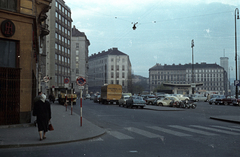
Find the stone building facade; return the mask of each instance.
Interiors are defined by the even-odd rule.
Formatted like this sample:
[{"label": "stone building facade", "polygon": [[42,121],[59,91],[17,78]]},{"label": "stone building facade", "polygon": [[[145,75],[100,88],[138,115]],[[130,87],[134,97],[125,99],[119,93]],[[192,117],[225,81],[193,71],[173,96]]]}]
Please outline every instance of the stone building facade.
[{"label": "stone building facade", "polygon": [[100,92],[101,87],[105,84],[118,84],[122,85],[123,92],[129,92],[131,88],[132,83],[131,74],[132,69],[130,60],[128,55],[118,50],[118,48],[111,48],[113,49],[108,49],[108,51],[103,51],[96,54],[91,55],[88,60],[89,64],[88,76],[89,82],[89,91],[94,93],[96,92]]},{"label": "stone building facade", "polygon": [[30,123],[31,121],[32,102],[37,92],[37,76],[36,65],[38,62],[38,57],[42,43],[43,37],[49,33],[49,31],[45,21],[47,17],[46,13],[50,7],[51,0],[40,0],[36,1],[22,0],[0,0],[0,22],[1,26],[0,39],[0,125],[4,125],[24,123]]},{"label": "stone building facade", "polygon": [[[195,92],[204,93],[208,92],[215,93],[226,94],[227,90],[227,74],[223,67],[220,66],[216,64],[209,64],[203,63],[199,64],[197,63],[192,66],[192,64],[178,65],[173,64],[173,65],[166,65],[157,64],[151,68],[149,70],[149,77],[150,91],[152,91],[159,85],[163,83],[167,83],[183,85],[188,85],[194,83],[200,83],[204,84],[202,86],[198,86],[195,88]],[[192,94],[185,90],[187,90],[187,88],[179,88],[178,92],[181,93]]]}]

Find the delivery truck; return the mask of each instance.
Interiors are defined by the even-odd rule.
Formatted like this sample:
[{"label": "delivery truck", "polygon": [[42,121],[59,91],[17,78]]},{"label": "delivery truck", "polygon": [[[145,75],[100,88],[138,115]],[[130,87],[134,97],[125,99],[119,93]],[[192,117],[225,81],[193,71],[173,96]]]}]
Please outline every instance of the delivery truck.
[{"label": "delivery truck", "polygon": [[122,86],[117,84],[107,84],[109,85],[105,85],[101,87],[101,96],[99,100],[99,103],[106,104],[110,104],[108,103],[113,104],[115,101],[117,105],[118,103],[118,102],[122,95]]}]

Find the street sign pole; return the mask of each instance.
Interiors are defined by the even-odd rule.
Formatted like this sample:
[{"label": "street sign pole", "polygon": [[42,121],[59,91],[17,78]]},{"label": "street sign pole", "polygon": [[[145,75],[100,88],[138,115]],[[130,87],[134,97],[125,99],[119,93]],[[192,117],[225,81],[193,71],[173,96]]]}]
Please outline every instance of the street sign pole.
[{"label": "street sign pole", "polygon": [[72,82],[71,91],[71,114],[72,116],[73,104],[73,84]]},{"label": "street sign pole", "polygon": [[80,91],[80,126],[82,126],[82,88]]}]

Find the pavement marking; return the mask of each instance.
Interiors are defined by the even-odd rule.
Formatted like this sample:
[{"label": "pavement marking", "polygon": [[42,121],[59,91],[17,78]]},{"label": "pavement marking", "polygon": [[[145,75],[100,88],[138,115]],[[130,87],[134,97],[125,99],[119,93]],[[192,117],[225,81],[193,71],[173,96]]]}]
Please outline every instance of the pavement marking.
[{"label": "pavement marking", "polygon": [[193,135],[182,133],[177,131],[169,130],[171,129],[166,129],[161,127],[155,126],[149,126],[147,127],[158,131],[159,131],[169,134],[170,134],[181,137],[186,136],[191,136]]},{"label": "pavement marking", "polygon": [[191,132],[205,135],[209,136],[218,135],[216,134],[204,131],[194,129],[186,127],[175,125],[168,125],[171,127],[183,130]]},{"label": "pavement marking", "polygon": [[103,141],[105,141],[101,138],[97,138],[89,140],[92,142]]},{"label": "pavement marking", "polygon": [[221,130],[213,128],[206,127],[202,126],[194,125],[190,125],[190,126],[198,128],[212,131],[216,131],[216,132],[228,134],[233,135],[240,135],[239,133],[235,133],[230,131]]},{"label": "pavement marking", "polygon": [[217,128],[226,129],[232,131],[240,131],[240,127],[239,129],[227,127],[221,126],[211,126]]},{"label": "pavement marking", "polygon": [[142,130],[137,128],[131,127],[126,127],[128,128],[124,128],[127,130],[141,135],[145,136],[149,138],[161,138],[163,141],[164,137],[150,132]]},{"label": "pavement marking", "polygon": [[116,138],[121,140],[128,139],[133,139],[133,137],[126,135],[117,131],[107,131],[108,134]]}]

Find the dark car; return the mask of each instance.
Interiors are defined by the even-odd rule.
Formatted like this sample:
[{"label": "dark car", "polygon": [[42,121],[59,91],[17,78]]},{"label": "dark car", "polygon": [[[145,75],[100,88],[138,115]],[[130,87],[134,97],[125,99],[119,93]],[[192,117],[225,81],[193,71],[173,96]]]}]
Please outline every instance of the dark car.
[{"label": "dark car", "polygon": [[130,98],[126,100],[126,104],[125,104],[127,108],[129,107],[133,108],[134,106],[143,108],[143,106],[144,108],[146,104],[146,100],[145,102],[141,96],[131,96]]},{"label": "dark car", "polygon": [[233,103],[234,100],[235,102],[235,98],[230,97],[232,96],[227,96],[221,95],[220,96],[216,98],[215,102],[216,106],[218,103],[219,105],[221,104],[224,105],[222,104],[226,105],[229,105]]}]

